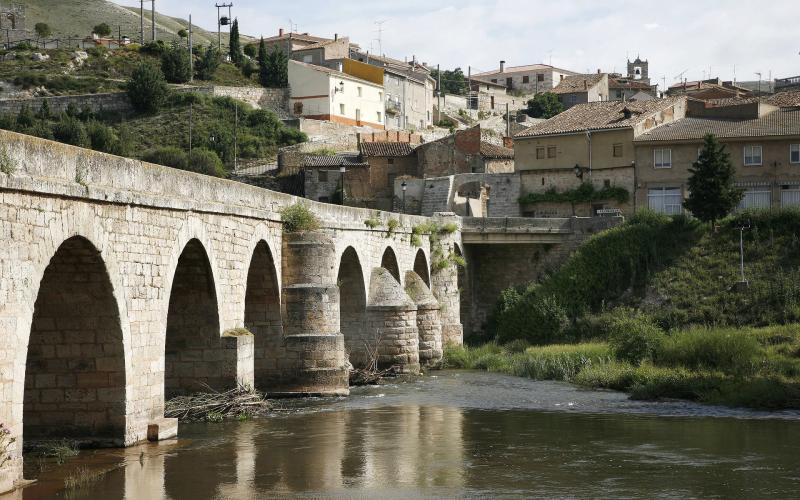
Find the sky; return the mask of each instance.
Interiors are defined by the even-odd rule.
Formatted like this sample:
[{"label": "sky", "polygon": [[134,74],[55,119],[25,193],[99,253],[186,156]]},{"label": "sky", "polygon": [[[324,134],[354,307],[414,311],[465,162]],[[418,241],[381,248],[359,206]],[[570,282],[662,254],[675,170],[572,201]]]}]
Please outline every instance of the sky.
[{"label": "sky", "polygon": [[[438,63],[445,69],[473,67],[473,73],[497,69],[502,58],[510,66],[543,63],[579,72],[626,72],[626,57],[632,60],[638,56],[649,61],[651,81],[659,84],[717,76],[725,80],[756,81],[760,72],[763,80],[800,75],[800,41],[797,24],[800,13],[800,0],[671,0],[667,2],[572,0],[405,0],[397,2],[352,0],[323,1],[319,0],[272,1],[256,0],[225,0],[234,2],[233,16],[238,17],[242,34],[272,36],[282,27],[325,37],[346,36],[365,49],[399,59],[415,57],[421,62]],[[216,30],[216,9],[210,0],[156,0],[157,11],[186,19],[191,12],[196,24],[210,30]],[[137,0],[113,0],[122,5],[139,5]]]}]

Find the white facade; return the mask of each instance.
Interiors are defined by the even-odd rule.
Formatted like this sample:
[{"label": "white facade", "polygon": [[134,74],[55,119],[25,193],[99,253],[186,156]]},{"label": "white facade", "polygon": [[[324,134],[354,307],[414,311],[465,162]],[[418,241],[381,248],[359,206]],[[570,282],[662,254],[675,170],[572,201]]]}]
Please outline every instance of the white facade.
[{"label": "white facade", "polygon": [[357,78],[339,71],[290,60],[288,64],[289,85],[291,89],[291,111],[295,116],[321,120],[326,120],[353,126],[365,126],[381,129],[385,129],[384,86]]},{"label": "white facade", "polygon": [[424,82],[408,78],[404,75],[386,70],[384,84],[386,94],[386,104],[387,114],[386,128],[396,130],[419,130],[427,128],[433,124],[434,83],[427,77]]}]

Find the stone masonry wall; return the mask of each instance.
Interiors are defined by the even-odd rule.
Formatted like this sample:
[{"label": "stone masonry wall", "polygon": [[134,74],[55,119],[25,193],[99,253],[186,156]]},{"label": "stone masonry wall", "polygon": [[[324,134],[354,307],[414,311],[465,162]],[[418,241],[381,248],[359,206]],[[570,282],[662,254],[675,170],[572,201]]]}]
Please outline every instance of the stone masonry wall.
[{"label": "stone masonry wall", "polygon": [[87,108],[96,113],[103,112],[117,112],[124,113],[132,111],[132,107],[125,92],[121,92],[109,93],[86,95],[41,97],[26,99],[6,99],[0,100],[0,114],[18,114],[24,106],[36,113],[41,107],[43,102],[47,102],[50,111],[55,114],[65,112],[72,104],[78,111]]}]

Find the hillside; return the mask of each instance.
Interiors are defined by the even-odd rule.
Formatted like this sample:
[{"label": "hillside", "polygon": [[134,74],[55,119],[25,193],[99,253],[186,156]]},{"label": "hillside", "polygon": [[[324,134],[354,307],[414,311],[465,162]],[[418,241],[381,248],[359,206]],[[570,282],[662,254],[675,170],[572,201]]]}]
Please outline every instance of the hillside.
[{"label": "hillside", "polygon": [[[139,8],[122,6],[106,0],[26,0],[27,23],[29,30],[38,22],[44,22],[51,26],[55,37],[74,36],[88,36],[95,25],[104,22],[111,26],[114,35],[119,28],[123,34],[135,41],[139,40],[140,26]],[[179,30],[188,28],[188,21],[164,15],[156,12],[157,37],[161,39],[177,39]],[[204,45],[217,42],[217,34],[194,26],[193,36],[195,44]],[[151,13],[145,7],[145,39],[149,39]],[[227,44],[227,36],[223,35],[223,45]],[[250,39],[243,36],[243,44]],[[134,0],[130,3],[138,3]]]}]

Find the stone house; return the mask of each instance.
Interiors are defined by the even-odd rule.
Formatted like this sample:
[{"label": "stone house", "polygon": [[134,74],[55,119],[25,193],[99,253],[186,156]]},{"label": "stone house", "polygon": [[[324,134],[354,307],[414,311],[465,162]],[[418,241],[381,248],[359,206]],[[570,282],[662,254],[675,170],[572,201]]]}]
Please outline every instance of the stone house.
[{"label": "stone house", "polygon": [[556,116],[517,134],[514,138],[515,168],[521,177],[521,197],[531,194],[560,193],[578,188],[583,182],[590,182],[598,192],[608,188],[622,188],[629,193],[629,201],[622,203],[613,199],[598,199],[575,207],[569,203],[544,201],[522,207],[524,215],[551,217],[577,215],[585,216],[597,214],[599,210],[618,209],[629,214],[633,209],[632,200],[635,188],[634,151],[634,139],[649,130],[685,117],[687,100],[684,96],[659,100],[630,102],[608,101],[579,104]]},{"label": "stone house", "polygon": [[268,53],[276,48],[284,52],[289,58],[294,51],[301,50],[313,45],[332,41],[333,39],[315,36],[305,33],[287,32],[281,27],[278,32],[278,35],[264,38],[265,47]]},{"label": "stone house", "polygon": [[379,129],[385,129],[384,119],[385,113],[382,69],[374,68],[365,72],[364,64],[348,60],[348,65],[336,69],[290,60],[288,64],[288,76],[291,93],[291,112],[298,117],[329,121],[352,126],[363,126]]},{"label": "stone house", "polygon": [[423,178],[434,177],[464,173],[498,173],[514,171],[514,150],[488,143],[482,139],[480,125],[457,132],[438,140],[421,145],[416,150],[418,165],[417,177]]},{"label": "stone house", "polygon": [[750,96],[754,93],[747,88],[741,87],[730,81],[722,81],[719,77],[705,80],[688,82],[684,81],[670,86],[667,90],[666,94],[670,96],[681,95],[686,95],[695,99],[706,100],[730,98],[741,98]]},{"label": "stone house", "polygon": [[746,190],[740,208],[776,208],[800,205],[800,106],[779,107],[755,99],[747,100],[730,100],[715,104],[689,100],[688,116],[669,124],[653,128],[634,138],[637,183],[635,200],[637,209],[648,207],[662,213],[674,214],[683,212],[682,203],[688,194],[687,187],[689,169],[698,158],[706,134],[713,133],[725,147],[736,170],[737,185]]},{"label": "stone house", "polygon": [[389,211],[393,211],[395,204],[395,198],[394,187],[396,179],[416,175],[417,169],[417,158],[414,149],[415,145],[408,141],[397,142],[393,141],[363,141],[359,142],[361,158],[368,164],[369,176],[369,190],[371,202],[368,207]]},{"label": "stone house", "polygon": [[333,155],[305,155],[303,173],[304,197],[316,201],[329,203],[336,202],[341,203],[342,176],[341,169],[344,168],[345,195],[344,204],[357,205],[363,200],[370,198],[369,179],[369,164],[363,160],[358,153],[341,153]]},{"label": "stone house", "polygon": [[504,113],[508,104],[509,111],[516,111],[527,107],[528,98],[519,96],[511,95],[505,85],[493,83],[485,81],[473,79],[471,82],[471,92],[467,102],[467,108],[492,113]]},{"label": "stone house", "polygon": [[557,95],[564,108],[568,109],[577,104],[610,100],[609,95],[609,81],[608,74],[600,73],[595,74],[573,75],[565,78],[551,91]]},{"label": "stone house", "polygon": [[538,64],[510,67],[506,67],[505,61],[500,61],[499,69],[472,75],[475,79],[505,86],[510,91],[522,94],[533,94],[550,91],[564,79],[578,73],[543,64]]},{"label": "stone house", "polygon": [[332,67],[326,62],[347,58],[350,48],[350,43],[348,37],[339,38],[336,34],[334,39],[319,42],[295,49],[290,56],[294,60],[315,65]]},{"label": "stone house", "polygon": [[[633,80],[613,75],[608,79],[608,100],[619,100],[623,101],[634,100],[648,100],[657,98],[657,90],[653,87],[643,81]],[[646,94],[646,96],[641,95]]]}]

